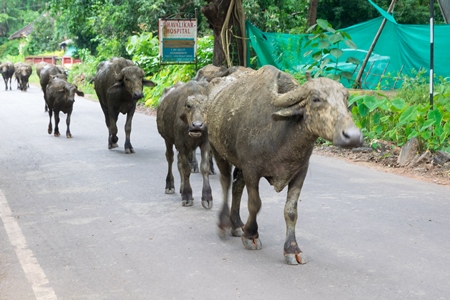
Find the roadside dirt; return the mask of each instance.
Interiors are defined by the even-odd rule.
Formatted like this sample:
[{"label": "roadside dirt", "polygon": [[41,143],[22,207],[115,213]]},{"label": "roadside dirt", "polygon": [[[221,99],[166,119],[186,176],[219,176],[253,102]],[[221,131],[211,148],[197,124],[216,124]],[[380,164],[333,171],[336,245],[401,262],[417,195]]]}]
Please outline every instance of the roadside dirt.
[{"label": "roadside dirt", "polygon": [[[443,164],[436,163],[435,157],[431,156],[412,166],[407,166],[403,167],[398,164],[398,159],[401,149],[387,142],[380,141],[380,148],[376,150],[368,147],[364,147],[352,149],[345,149],[333,146],[323,145],[317,145],[314,150],[313,154],[341,159],[351,163],[362,165],[374,169],[384,172],[393,173],[403,176],[441,185],[450,186],[450,162]],[[142,105],[138,105],[136,111],[145,114],[155,116],[156,110]]]},{"label": "roadside dirt", "polygon": [[441,185],[450,186],[450,163],[448,162],[442,165],[436,162],[436,157],[432,156],[412,166],[401,166],[397,163],[400,152],[400,148],[389,145],[389,143],[384,143],[385,149],[374,150],[370,148],[366,147],[351,149],[344,149],[333,146],[324,146],[320,145],[316,146],[313,153],[319,155],[337,158],[352,163],[361,165],[384,172],[397,174],[403,176],[416,179]]}]

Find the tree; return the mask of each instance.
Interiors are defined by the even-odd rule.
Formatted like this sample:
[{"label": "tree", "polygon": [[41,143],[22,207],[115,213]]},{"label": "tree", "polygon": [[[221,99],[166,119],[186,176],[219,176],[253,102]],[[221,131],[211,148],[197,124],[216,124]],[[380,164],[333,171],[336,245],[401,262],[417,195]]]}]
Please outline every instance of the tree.
[{"label": "tree", "polygon": [[46,0],[8,0],[6,1],[1,1],[0,8],[0,43],[7,40],[9,36],[18,30],[24,27],[35,20],[44,10],[46,6]]},{"label": "tree", "polygon": [[[317,13],[317,18],[329,20],[328,21],[337,29],[345,28],[380,16],[379,12],[367,1],[349,0],[321,0],[318,2]],[[401,24],[429,24],[429,1],[419,0],[401,0],[396,3],[393,14],[397,22]],[[383,9],[387,10],[392,1],[390,0],[375,0],[374,2]],[[440,14],[436,14],[435,23],[443,23],[443,18]],[[439,7],[436,1],[435,6],[435,11],[439,11]]]},{"label": "tree", "polygon": [[230,66],[235,65],[245,65],[245,54],[246,50],[245,41],[245,17],[242,5],[242,0],[207,0],[208,4],[202,8],[202,12],[207,19],[213,31],[214,37],[214,47],[213,64],[217,66],[224,65]]},{"label": "tree", "polygon": [[307,23],[307,27],[310,27],[316,24],[317,9],[319,0],[310,0],[309,3],[308,12]]}]

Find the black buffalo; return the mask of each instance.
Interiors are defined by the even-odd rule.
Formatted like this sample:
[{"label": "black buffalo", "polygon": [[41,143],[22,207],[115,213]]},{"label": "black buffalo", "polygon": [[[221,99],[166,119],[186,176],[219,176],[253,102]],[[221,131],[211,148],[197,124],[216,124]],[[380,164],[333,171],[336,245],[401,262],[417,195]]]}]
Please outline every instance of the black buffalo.
[{"label": "black buffalo", "polygon": [[12,90],[11,81],[12,83],[12,78],[14,74],[15,70],[14,64],[10,62],[5,62],[0,65],[0,73],[1,73],[4,80],[5,86],[5,90],[8,90],[8,80],[9,82],[9,89]]},{"label": "black buffalo", "polygon": [[66,80],[57,78],[57,76],[53,74],[52,78],[46,87],[46,102],[48,106],[49,119],[48,132],[50,135],[52,132],[52,113],[54,113],[55,123],[54,132],[54,136],[58,137],[60,134],[58,125],[60,120],[59,115],[60,112],[67,114],[66,121],[67,128],[66,131],[66,138],[72,138],[72,135],[70,131],[70,125],[71,115],[73,110],[73,106],[75,99],[75,94],[79,96],[84,96],[83,92],[78,90],[77,86],[73,84],[67,82]]},{"label": "black buffalo", "polygon": [[44,66],[41,70],[39,75],[41,88],[43,92],[44,96],[45,104],[45,110],[47,113],[48,107],[47,108],[46,88],[47,86],[52,79],[56,77],[60,79],[67,80],[67,72],[63,67],[49,64],[49,65]]},{"label": "black buffalo", "polygon": [[132,120],[136,107],[137,101],[143,97],[143,86],[154,87],[154,83],[144,78],[145,75],[143,70],[137,66],[132,61],[122,58],[113,58],[108,61],[102,62],[98,65],[96,75],[93,80],[95,90],[105,117],[106,125],[108,129],[108,150],[117,147],[118,138],[117,135],[118,130],[116,124],[119,113],[126,114],[125,132],[126,136],[124,148],[126,153],[133,153],[135,152],[131,144],[130,139]]},{"label": "black buffalo", "polygon": [[22,91],[27,91],[27,90],[29,86],[29,77],[31,76],[32,72],[32,68],[30,64],[26,63],[17,63],[15,66],[15,71],[14,75],[16,79],[18,86],[18,88]]}]

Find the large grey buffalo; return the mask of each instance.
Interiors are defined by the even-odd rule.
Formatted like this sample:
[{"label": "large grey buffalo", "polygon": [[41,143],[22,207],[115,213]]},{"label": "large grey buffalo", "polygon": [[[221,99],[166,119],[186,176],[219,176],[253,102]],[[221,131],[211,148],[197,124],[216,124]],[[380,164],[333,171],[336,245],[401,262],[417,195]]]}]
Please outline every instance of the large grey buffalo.
[{"label": "large grey buffalo", "polygon": [[166,183],[165,192],[168,194],[174,193],[175,189],[174,182],[174,177],[172,171],[172,166],[174,159],[174,145],[178,152],[178,169],[181,177],[180,192],[183,206],[193,206],[193,200],[192,190],[189,179],[191,172],[191,166],[189,158],[197,147],[200,147],[201,153],[201,158],[200,169],[203,177],[202,200],[202,206],[207,209],[211,208],[213,199],[209,182],[210,158],[210,149],[208,138],[207,127],[205,123],[205,111],[204,107],[207,99],[207,81],[200,82],[193,80],[186,83],[178,83],[173,87],[164,91],[157,109],[157,127],[158,131],[165,141],[166,147],[166,159],[168,163],[168,172],[166,178]]},{"label": "large grey buffalo", "polygon": [[154,87],[154,83],[144,78],[145,75],[143,70],[137,66],[132,61],[122,58],[113,58],[108,61],[101,62],[98,66],[96,75],[94,78],[94,87],[104,114],[109,133],[108,138],[108,149],[116,148],[118,140],[117,134],[118,130],[116,124],[119,113],[126,114],[125,132],[126,136],[124,148],[126,153],[135,153],[131,144],[130,139],[132,120],[136,107],[137,101],[143,97],[143,86]]},{"label": "large grey buffalo", "polygon": [[46,113],[48,109],[47,104],[47,99],[46,94],[47,90],[46,88],[50,81],[54,78],[58,78],[63,80],[67,80],[67,72],[63,67],[49,64],[50,65],[45,65],[41,70],[39,76],[41,88],[43,92],[44,96],[45,104],[44,110]]},{"label": "large grey buffalo", "polygon": [[79,96],[84,96],[83,92],[78,90],[77,86],[57,77],[57,75],[52,75],[52,78],[46,87],[46,100],[48,107],[49,118],[48,133],[51,134],[52,132],[52,113],[54,113],[55,122],[54,133],[54,137],[60,137],[59,126],[59,120],[60,122],[59,113],[62,112],[67,114],[66,119],[66,123],[67,127],[66,132],[66,138],[72,138],[72,135],[70,131],[70,126],[71,114],[73,110],[73,106],[75,99],[75,94]]},{"label": "large grey buffalo", "polygon": [[31,76],[32,72],[32,68],[30,64],[26,63],[19,63],[15,64],[15,71],[14,75],[16,79],[18,86],[18,88],[22,91],[26,91],[29,86],[29,77]]},{"label": "large grey buffalo", "polygon": [[5,86],[5,90],[8,90],[8,80],[9,82],[9,89],[12,90],[11,81],[12,83],[12,78],[14,74],[15,70],[14,64],[10,62],[5,62],[0,65],[0,73],[1,73],[4,80]]},{"label": "large grey buffalo", "polygon": [[[219,218],[219,227],[224,234],[230,226],[232,235],[241,236],[245,248],[253,250],[262,248],[258,230],[257,215],[261,207],[261,201],[258,188],[260,179],[264,176],[278,193],[288,186],[287,196],[284,213],[287,231],[284,247],[284,256],[287,264],[307,263],[296,241],[295,228],[297,217],[297,204],[307,171],[310,157],[316,140],[321,137],[341,147],[353,147],[361,145],[363,140],[361,132],[355,125],[347,108],[348,91],[339,83],[327,78],[309,79],[304,85],[299,85],[293,77],[270,66],[266,66],[256,71],[242,69],[225,78],[216,78],[212,80],[207,109],[209,140],[221,175],[220,179],[223,191],[224,203]],[[244,227],[239,214],[240,202],[244,187],[247,187],[249,216]],[[231,213],[228,204],[228,195],[232,179],[231,171],[232,165],[236,166],[233,187]]]}]

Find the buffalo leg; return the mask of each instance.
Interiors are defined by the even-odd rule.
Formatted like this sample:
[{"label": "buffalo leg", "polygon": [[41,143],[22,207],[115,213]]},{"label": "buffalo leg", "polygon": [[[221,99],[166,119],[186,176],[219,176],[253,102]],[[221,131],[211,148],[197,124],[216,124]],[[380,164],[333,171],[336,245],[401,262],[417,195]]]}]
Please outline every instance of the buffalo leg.
[{"label": "buffalo leg", "polygon": [[261,207],[261,201],[259,193],[259,178],[256,176],[246,176],[245,170],[243,171],[244,179],[248,194],[248,207],[249,215],[246,223],[244,227],[244,232],[241,237],[243,243],[245,248],[249,250],[258,250],[262,248],[261,242],[259,238],[258,229],[257,219],[257,215]]},{"label": "buffalo leg", "polygon": [[[53,130],[52,123],[52,110],[49,109],[48,111],[49,117],[48,132],[48,134],[52,134]],[[46,106],[47,108],[47,103]]]},{"label": "buffalo leg", "polygon": [[59,127],[59,122],[60,120],[59,115],[59,111],[54,111],[55,125],[54,131],[54,135],[55,137],[59,137],[60,136]]},{"label": "buffalo leg", "polygon": [[232,165],[230,164],[219,155],[217,153],[214,149],[213,151],[214,155],[218,168],[220,172],[220,181],[222,189],[223,196],[223,202],[222,207],[219,213],[219,219],[218,224],[220,237],[223,238],[226,236],[227,229],[232,227],[232,224],[230,220],[229,197],[229,191],[231,184],[231,175]]},{"label": "buffalo leg", "polygon": [[182,206],[192,206],[193,204],[193,200],[192,189],[190,183],[190,174],[191,169],[187,154],[179,152],[178,157],[178,167],[180,175],[181,181],[180,187],[180,191],[182,199]]},{"label": "buffalo leg", "polygon": [[209,142],[206,141],[206,142],[202,144],[200,148],[201,150],[201,163],[200,167],[202,175],[203,180],[202,193],[202,206],[207,209],[211,209],[213,205],[213,202],[212,193],[209,181],[210,163],[210,147]]},{"label": "buffalo leg", "polygon": [[49,111],[49,110],[46,97],[46,91],[45,91],[46,89],[45,88],[41,89],[43,90],[43,94],[45,106],[45,108],[44,106],[45,112]]},{"label": "buffalo leg", "polygon": [[290,265],[303,264],[307,262],[305,257],[298,245],[296,239],[295,228],[298,216],[297,207],[299,198],[305,177],[307,172],[308,166],[306,165],[299,173],[295,179],[290,182],[288,187],[287,198],[284,210],[284,214],[286,225],[286,238],[284,246],[284,252],[285,262]]},{"label": "buffalo leg", "polygon": [[132,107],[127,113],[125,128],[125,136],[126,136],[124,148],[125,148],[125,152],[128,154],[132,153],[136,153],[135,152],[131,144],[130,138],[132,126],[132,119],[135,111],[135,107]]},{"label": "buffalo leg", "polygon": [[110,124],[110,119],[107,106],[101,103],[100,104],[105,117],[105,122],[108,129]]},{"label": "buffalo leg", "polygon": [[166,152],[165,154],[168,165],[168,170],[166,178],[165,194],[171,194],[175,193],[174,178],[172,171],[172,165],[174,160],[174,156],[173,145],[167,142],[167,141],[165,142],[166,146]]},{"label": "buffalo leg", "polygon": [[196,156],[196,150],[194,149],[189,155],[189,161],[191,165],[191,173],[197,173],[199,172],[198,163]]},{"label": "buffalo leg", "polygon": [[210,151],[209,158],[210,169],[209,174],[211,175],[215,174],[214,165],[213,159],[213,155],[212,151]]},{"label": "buffalo leg", "polygon": [[118,133],[117,124],[116,124],[118,117],[118,111],[117,113],[110,111],[109,112],[109,128],[108,126],[109,131],[108,144],[108,149],[117,148],[118,146],[117,141],[118,143],[117,131]]},{"label": "buffalo leg", "polygon": [[66,133],[66,137],[68,138],[72,138],[72,136],[70,130],[70,125],[71,113],[69,112],[67,113],[66,122],[67,128]]},{"label": "buffalo leg", "polygon": [[238,237],[242,236],[244,224],[243,223],[240,216],[240,205],[243,192],[245,186],[245,182],[243,177],[242,170],[235,167],[233,172],[232,195],[232,201],[230,215],[230,220],[232,225],[231,230],[231,234]]}]

